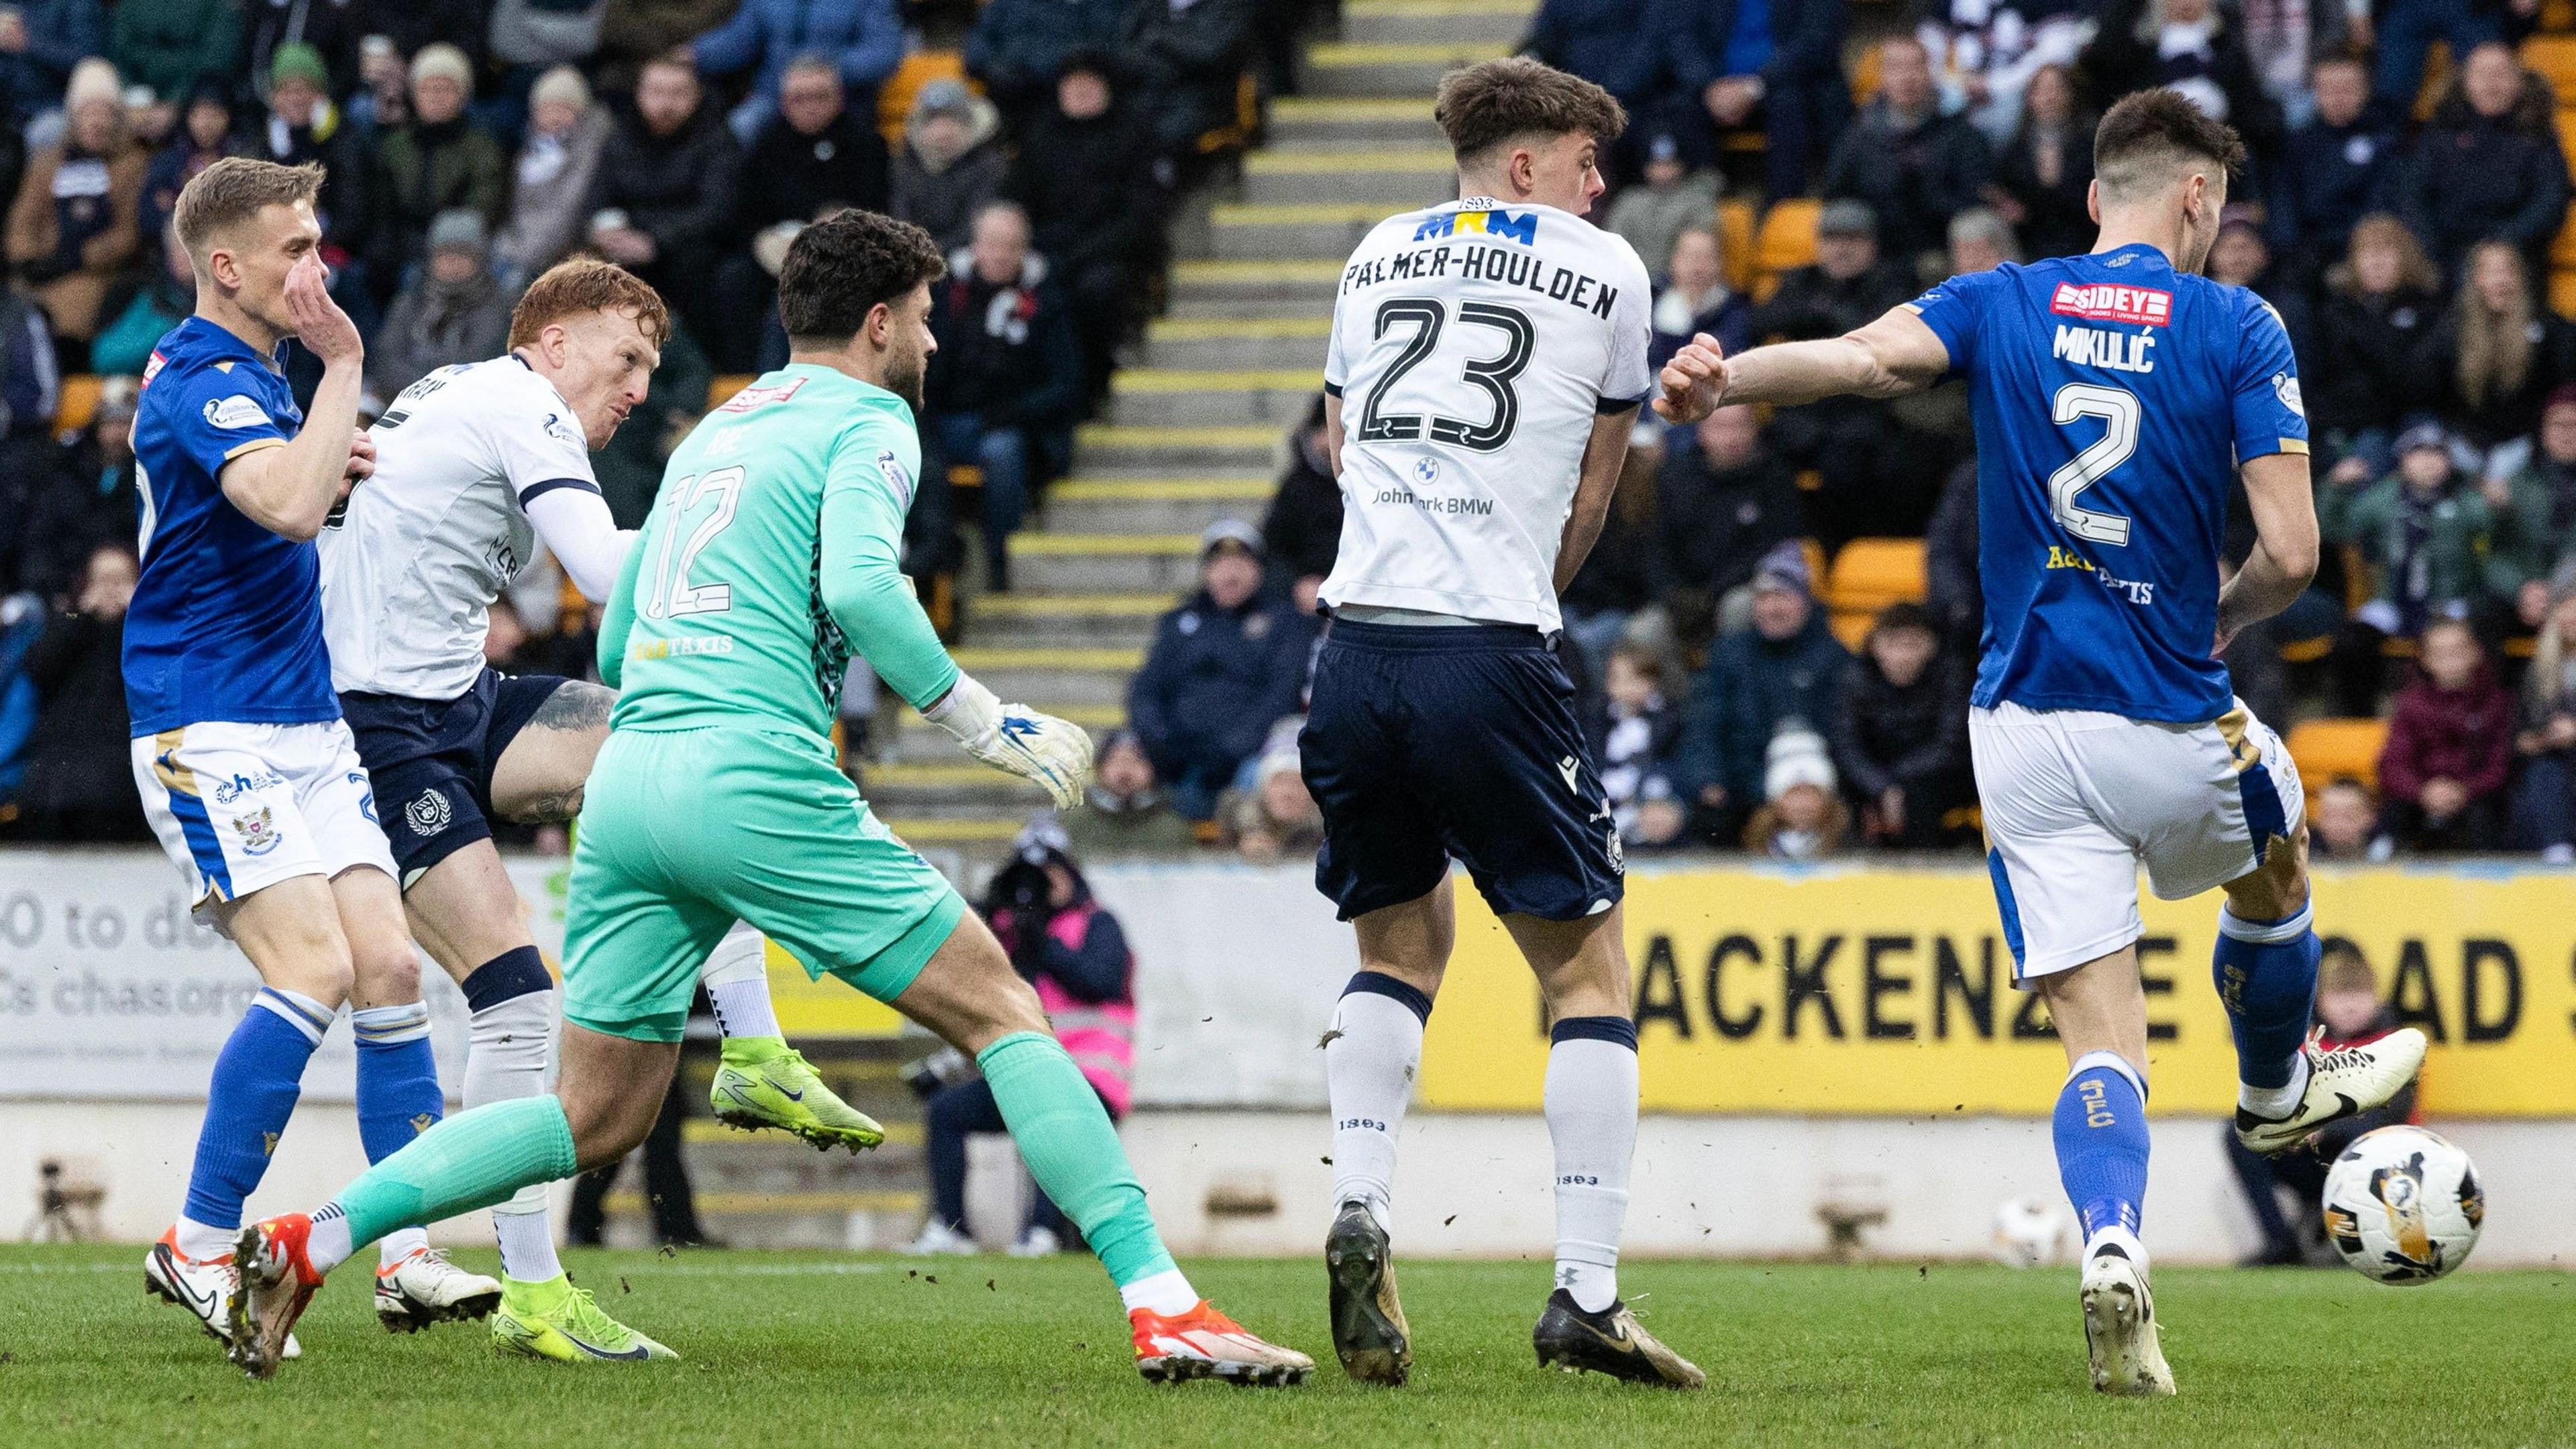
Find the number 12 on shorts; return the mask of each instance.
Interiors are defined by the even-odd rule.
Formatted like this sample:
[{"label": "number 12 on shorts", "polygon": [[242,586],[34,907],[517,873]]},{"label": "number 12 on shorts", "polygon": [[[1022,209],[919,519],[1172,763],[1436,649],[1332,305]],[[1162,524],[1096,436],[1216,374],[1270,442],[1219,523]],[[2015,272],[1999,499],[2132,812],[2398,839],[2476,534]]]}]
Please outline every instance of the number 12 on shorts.
[{"label": "number 12 on shorts", "polygon": [[[718,582],[691,584],[689,578],[700,553],[734,521],[746,469],[736,465],[682,478],[673,485],[676,507],[669,527],[664,533],[643,610],[646,617],[657,619],[729,611],[733,605],[730,584]],[[693,516],[697,519],[694,530],[689,529]],[[686,531],[685,545],[677,543]]]}]

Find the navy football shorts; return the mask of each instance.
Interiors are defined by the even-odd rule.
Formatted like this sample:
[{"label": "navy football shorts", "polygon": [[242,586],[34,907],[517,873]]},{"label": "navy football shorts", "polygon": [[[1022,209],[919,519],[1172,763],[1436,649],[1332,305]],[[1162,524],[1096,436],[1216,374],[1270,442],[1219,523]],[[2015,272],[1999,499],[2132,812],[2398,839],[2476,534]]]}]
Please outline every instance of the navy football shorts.
[{"label": "navy football shorts", "polygon": [[1299,740],[1305,780],[1321,811],[1326,836],[1317,867],[1317,884],[1344,920],[1421,897],[1437,887],[1454,856],[1495,911],[1570,921],[1606,911],[1621,898],[1623,864],[1614,821],[1576,717],[1576,689],[1546,639],[1528,627],[1378,625],[1333,620],[1316,662],[1309,715]]},{"label": "navy football shorts", "polygon": [[566,679],[549,675],[507,676],[486,667],[466,694],[445,702],[360,692],[341,693],[343,714],[374,784],[381,822],[406,889],[423,873],[462,847],[490,837],[492,771],[512,740]]}]

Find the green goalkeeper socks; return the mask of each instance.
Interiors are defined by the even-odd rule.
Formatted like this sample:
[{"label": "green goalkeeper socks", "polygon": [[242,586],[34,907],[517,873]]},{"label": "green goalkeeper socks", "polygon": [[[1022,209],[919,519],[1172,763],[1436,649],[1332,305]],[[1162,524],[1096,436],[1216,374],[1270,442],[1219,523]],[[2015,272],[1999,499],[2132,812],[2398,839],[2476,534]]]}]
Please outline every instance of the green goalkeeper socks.
[{"label": "green goalkeeper socks", "polygon": [[[1160,1238],[1139,1183],[1100,1099],[1066,1052],[1052,1037],[1030,1031],[1005,1036],[978,1053],[977,1062],[1023,1159],[1042,1190],[1075,1223],[1112,1278],[1122,1288],[1147,1277],[1176,1267]],[[388,1217],[386,1229],[402,1225]]]},{"label": "green goalkeeper socks", "polygon": [[572,1175],[577,1165],[572,1134],[559,1099],[549,1094],[496,1102],[446,1119],[357,1177],[334,1201],[346,1215],[352,1251],[406,1225],[431,1223],[502,1202],[526,1185],[548,1183]]}]

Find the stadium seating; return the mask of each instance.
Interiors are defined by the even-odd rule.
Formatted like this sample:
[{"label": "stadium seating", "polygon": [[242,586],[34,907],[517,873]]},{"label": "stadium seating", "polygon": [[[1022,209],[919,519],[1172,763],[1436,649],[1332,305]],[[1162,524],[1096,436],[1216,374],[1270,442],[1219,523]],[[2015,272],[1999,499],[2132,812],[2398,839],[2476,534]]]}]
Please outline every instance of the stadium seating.
[{"label": "stadium seating", "polygon": [[2576,103],[2576,36],[2560,35],[2537,35],[2523,41],[2519,51],[2523,64],[2550,82],[2562,108]]},{"label": "stadium seating", "polygon": [[2321,718],[2304,721],[2291,729],[2285,741],[2306,792],[2312,796],[2337,779],[2350,778],[2376,789],[2378,762],[2388,731],[2387,720],[2374,718]]},{"label": "stadium seating", "polygon": [[924,50],[909,53],[881,86],[877,96],[877,124],[889,147],[900,149],[906,120],[920,88],[940,79],[958,79],[980,94],[983,86],[966,75],[961,52]]},{"label": "stadium seating", "polygon": [[[1718,204],[1716,220],[1724,283],[1733,291],[1750,294],[1756,280],[1756,218],[1753,203],[1739,198],[1723,200]],[[1661,259],[1649,259],[1650,270],[1660,271]]]},{"label": "stadium seating", "polygon": [[55,426],[58,433],[74,432],[86,428],[94,416],[102,394],[103,379],[94,374],[79,374],[65,377],[62,381],[55,418]]},{"label": "stadium seating", "polygon": [[1822,204],[1816,200],[1800,198],[1780,201],[1762,218],[1755,242],[1755,263],[1758,276],[1753,290],[1757,300],[1766,300],[1785,273],[1814,263],[1816,248],[1816,227]]},{"label": "stadium seating", "polygon": [[1925,543],[1918,538],[1862,538],[1849,541],[1833,559],[1822,595],[1834,633],[1848,647],[1857,647],[1879,611],[1896,602],[1920,602],[1926,594]]}]

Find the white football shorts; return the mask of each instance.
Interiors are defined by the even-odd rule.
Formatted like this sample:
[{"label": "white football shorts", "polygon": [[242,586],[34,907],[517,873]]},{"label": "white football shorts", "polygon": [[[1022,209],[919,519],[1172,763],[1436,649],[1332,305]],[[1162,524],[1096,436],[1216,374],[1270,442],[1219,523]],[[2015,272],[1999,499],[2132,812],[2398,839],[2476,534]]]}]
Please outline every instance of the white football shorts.
[{"label": "white football shorts", "polygon": [[1970,712],[1970,740],[1989,849],[1989,868],[2018,985],[2114,953],[2141,937],[2137,874],[2142,863],[2159,899],[2193,897],[2256,870],[2273,840],[2292,837],[2304,819],[2302,786],[2279,737],[2237,700],[2227,714],[2204,725],[2143,722],[2104,712],[2030,709],[2009,702]]},{"label": "white football shorts", "polygon": [[131,761],[145,811],[165,851],[188,879],[197,916],[210,922],[214,906],[295,876],[319,875],[329,879],[363,865],[395,875],[391,852],[378,822],[369,778],[344,721],[280,725],[205,721],[131,740]]}]

